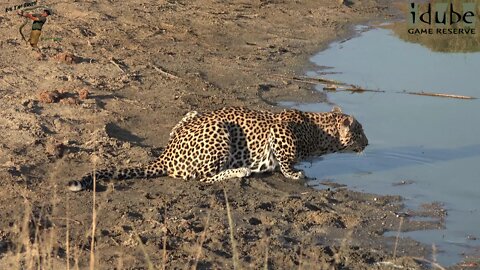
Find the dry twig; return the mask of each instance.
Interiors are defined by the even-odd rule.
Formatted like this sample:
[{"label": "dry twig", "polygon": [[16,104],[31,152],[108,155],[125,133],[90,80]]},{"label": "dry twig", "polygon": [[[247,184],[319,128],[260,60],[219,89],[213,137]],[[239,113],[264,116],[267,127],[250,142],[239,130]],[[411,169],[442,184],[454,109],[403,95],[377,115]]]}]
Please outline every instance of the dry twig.
[{"label": "dry twig", "polygon": [[152,65],[154,69],[163,75],[171,79],[179,79],[179,77],[173,74],[166,71],[165,70],[154,65]]},{"label": "dry twig", "polygon": [[112,57],[111,59],[110,57],[110,63],[111,63],[117,67],[122,73],[126,73],[126,72],[116,60]]},{"label": "dry twig", "polygon": [[413,95],[429,96],[440,97],[449,98],[460,99],[464,99],[471,100],[476,99],[476,97],[460,95],[448,94],[437,93],[421,92],[405,92],[405,93]]},{"label": "dry twig", "polygon": [[239,269],[238,266],[239,261],[238,252],[236,246],[236,241],[234,235],[234,228],[233,219],[232,217],[227,195],[226,190],[227,189],[223,188],[226,206],[228,222],[229,224],[230,237],[232,248],[233,268],[234,270]]}]

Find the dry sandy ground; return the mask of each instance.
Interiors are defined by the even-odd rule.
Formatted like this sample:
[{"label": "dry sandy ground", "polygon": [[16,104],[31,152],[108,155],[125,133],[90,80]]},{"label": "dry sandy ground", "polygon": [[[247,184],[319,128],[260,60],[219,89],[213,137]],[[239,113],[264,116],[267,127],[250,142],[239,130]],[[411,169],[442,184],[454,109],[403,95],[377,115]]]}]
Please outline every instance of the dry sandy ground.
[{"label": "dry sandy ground", "polygon": [[[145,269],[150,268],[183,269],[187,268],[210,269],[263,269],[388,269],[396,266],[425,267],[408,256],[429,258],[430,248],[403,238],[396,246],[395,239],[381,236],[386,230],[421,228],[439,228],[443,226],[443,211],[433,205],[424,212],[409,214],[435,216],[439,222],[423,223],[397,217],[396,212],[403,212],[401,198],[358,193],[339,187],[317,191],[299,182],[287,181],[279,173],[251,178],[247,181],[229,181],[221,184],[207,185],[166,178],[120,182],[100,186],[94,197],[92,192],[68,193],[64,184],[96,168],[109,165],[124,166],[144,163],[154,158],[165,144],[170,130],[185,113],[191,110],[205,111],[230,105],[279,110],[274,104],[277,100],[322,101],[324,96],[314,93],[311,86],[291,79],[308,67],[308,57],[333,40],[347,35],[352,24],[372,19],[381,19],[394,16],[387,3],[380,0],[354,1],[350,7],[334,0],[180,1],[115,1],[38,1],[56,10],[44,27],[41,54],[32,51],[21,39],[18,29],[23,20],[12,13],[1,13],[0,18],[0,211],[0,268],[49,269],[90,268],[92,254],[95,269]],[[92,209],[96,205],[95,252],[91,253]],[[225,193],[228,197],[232,224],[229,223]],[[10,0],[2,3],[6,7],[19,3]],[[28,37],[29,25],[23,29]]]}]

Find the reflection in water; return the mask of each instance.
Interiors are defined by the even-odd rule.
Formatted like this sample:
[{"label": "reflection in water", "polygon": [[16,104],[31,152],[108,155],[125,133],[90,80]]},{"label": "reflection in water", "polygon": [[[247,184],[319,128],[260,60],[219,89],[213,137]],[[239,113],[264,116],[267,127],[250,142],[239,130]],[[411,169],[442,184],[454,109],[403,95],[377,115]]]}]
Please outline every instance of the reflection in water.
[{"label": "reflection in water", "polygon": [[408,42],[415,43],[419,44],[426,47],[435,52],[476,52],[480,51],[480,35],[478,30],[474,35],[470,34],[456,35],[441,35],[435,34],[431,35],[427,34],[408,34],[408,26],[403,22],[396,22],[398,23],[390,24],[383,27],[393,30],[394,33],[403,40]]},{"label": "reflection in water", "polygon": [[354,154],[350,155],[340,154],[331,155],[329,158],[320,158],[324,160],[334,159],[343,164],[346,160],[358,163],[360,166],[351,167],[349,166],[323,166],[319,165],[324,168],[315,173],[316,177],[322,178],[327,177],[336,177],[348,174],[354,174],[359,173],[358,168],[361,167],[363,173],[387,171],[399,169],[407,169],[411,166],[430,166],[435,169],[436,163],[448,162],[456,160],[480,157],[480,145],[474,145],[464,146],[452,149],[448,148],[440,148],[436,149],[419,146],[411,146],[388,148],[375,148],[371,149],[367,148],[364,154],[360,157]]},{"label": "reflection in water", "polygon": [[[432,33],[437,33],[437,29],[445,28],[443,25],[438,27],[434,24],[431,25],[418,23],[414,26],[404,21],[398,22],[384,26],[386,28],[393,30],[396,36],[405,41],[419,44],[435,52],[451,52],[455,53],[460,52],[476,52],[480,51],[480,5],[478,0],[471,3],[476,3],[477,8],[475,27],[475,34],[413,34],[409,33],[408,29],[431,29]],[[454,10],[458,11],[462,11],[462,4],[467,2],[465,1],[452,1],[454,4]],[[399,6],[405,13],[408,19],[410,15],[407,9],[410,2]],[[464,26],[460,23],[446,27],[449,28],[455,29]],[[445,1],[438,1],[430,0],[431,6],[435,6],[435,3],[445,3]],[[420,12],[425,12],[425,10],[421,10]]]}]

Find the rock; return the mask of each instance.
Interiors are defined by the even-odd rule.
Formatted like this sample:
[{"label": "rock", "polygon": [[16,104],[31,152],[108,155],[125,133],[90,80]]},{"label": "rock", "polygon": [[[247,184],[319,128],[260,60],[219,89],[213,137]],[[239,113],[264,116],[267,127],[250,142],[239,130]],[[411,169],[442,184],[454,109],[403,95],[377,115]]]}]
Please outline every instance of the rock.
[{"label": "rock", "polygon": [[62,98],[60,101],[60,103],[65,104],[71,105],[75,105],[78,104],[78,100],[72,97],[67,97],[69,98]]},{"label": "rock", "polygon": [[88,89],[85,88],[80,90],[79,89],[78,94],[80,99],[83,100],[88,99],[90,93],[89,93]]},{"label": "rock", "polygon": [[76,56],[72,53],[66,52],[62,53],[57,54],[54,58],[57,62],[61,62],[69,64],[74,64],[79,62],[80,60],[80,58]]},{"label": "rock", "polygon": [[62,143],[52,138],[50,138],[47,142],[45,146],[45,150],[47,154],[55,157],[58,158],[63,156],[65,147]]},{"label": "rock", "polygon": [[41,91],[38,96],[39,101],[45,103],[55,103],[59,101],[60,99],[60,94],[57,90],[51,91],[50,91],[44,90],[46,91]]}]

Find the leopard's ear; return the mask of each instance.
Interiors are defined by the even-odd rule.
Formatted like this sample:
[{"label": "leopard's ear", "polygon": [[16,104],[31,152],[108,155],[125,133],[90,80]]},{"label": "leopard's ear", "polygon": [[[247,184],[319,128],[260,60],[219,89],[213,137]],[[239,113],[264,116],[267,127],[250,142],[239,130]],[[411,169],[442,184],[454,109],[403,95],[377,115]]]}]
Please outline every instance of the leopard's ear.
[{"label": "leopard's ear", "polygon": [[336,113],[342,113],[342,111],[340,107],[336,106],[333,107],[331,112]]},{"label": "leopard's ear", "polygon": [[344,125],[342,126],[349,127],[353,124],[354,120],[355,119],[351,116],[349,116],[345,118],[342,123]]},{"label": "leopard's ear", "polygon": [[341,124],[339,127],[339,131],[341,136],[348,136],[348,135],[351,131],[352,125],[354,121],[354,118],[351,116],[347,116],[349,117],[345,117],[341,122]]}]

